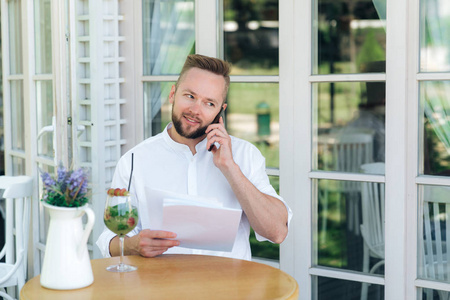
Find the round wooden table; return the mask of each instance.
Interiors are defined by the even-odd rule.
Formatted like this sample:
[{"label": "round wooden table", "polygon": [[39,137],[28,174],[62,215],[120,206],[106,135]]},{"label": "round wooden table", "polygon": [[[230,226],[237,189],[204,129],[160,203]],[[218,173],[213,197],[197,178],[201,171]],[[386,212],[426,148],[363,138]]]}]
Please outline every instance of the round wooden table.
[{"label": "round wooden table", "polygon": [[61,300],[80,299],[225,299],[298,299],[298,285],[294,278],[280,270],[264,264],[242,260],[212,256],[194,255],[163,255],[153,258],[145,258],[138,256],[124,256],[124,263],[134,265],[138,267],[137,271],[125,273],[114,273],[104,270],[107,266],[118,263],[119,257],[91,260],[94,277],[93,284],[84,288],[73,290],[53,290],[41,287],[40,282],[40,276],[34,277],[25,284],[20,293],[21,300],[40,299],[50,300],[55,299]]}]

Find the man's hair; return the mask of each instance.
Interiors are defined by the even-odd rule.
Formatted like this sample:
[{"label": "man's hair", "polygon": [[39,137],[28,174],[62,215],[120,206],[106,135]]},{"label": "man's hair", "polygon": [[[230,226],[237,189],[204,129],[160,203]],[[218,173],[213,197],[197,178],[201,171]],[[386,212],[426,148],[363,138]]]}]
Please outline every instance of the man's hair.
[{"label": "man's hair", "polygon": [[176,89],[178,88],[179,84],[189,70],[193,68],[197,68],[211,72],[217,75],[222,75],[225,81],[224,99],[225,101],[227,95],[230,83],[230,75],[231,67],[230,63],[220,59],[206,56],[197,54],[194,54],[187,56],[186,60],[182,69],[179,77],[175,85]]}]

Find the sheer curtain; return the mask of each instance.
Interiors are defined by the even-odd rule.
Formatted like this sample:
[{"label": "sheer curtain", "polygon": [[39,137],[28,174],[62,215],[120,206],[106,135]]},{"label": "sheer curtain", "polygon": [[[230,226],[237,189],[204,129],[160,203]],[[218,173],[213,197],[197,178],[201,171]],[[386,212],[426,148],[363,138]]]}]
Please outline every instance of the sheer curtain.
[{"label": "sheer curtain", "polygon": [[386,0],[372,0],[372,1],[374,5],[380,20],[386,20]]},{"label": "sheer curtain", "polygon": [[[143,71],[145,76],[178,75],[187,56],[193,49],[195,38],[194,0],[143,0]],[[161,84],[161,82],[144,82],[144,105],[145,137],[158,133],[161,129],[160,115],[161,107],[166,100],[168,91],[167,90],[168,85]]]},{"label": "sheer curtain", "polygon": [[[421,0],[421,21],[423,30],[421,34],[421,51],[420,55],[421,61],[420,67],[422,72],[450,72],[450,46],[447,39],[450,35],[450,3],[446,0]],[[450,155],[450,81],[427,81],[422,84],[422,96],[424,99],[424,111],[425,115],[429,121],[434,132],[444,146],[447,153]]]},{"label": "sheer curtain", "polygon": [[434,132],[444,146],[448,154],[450,155],[450,97],[449,99],[450,91],[450,82],[427,82],[424,86],[423,96],[424,100],[424,111],[425,115],[429,121]]}]

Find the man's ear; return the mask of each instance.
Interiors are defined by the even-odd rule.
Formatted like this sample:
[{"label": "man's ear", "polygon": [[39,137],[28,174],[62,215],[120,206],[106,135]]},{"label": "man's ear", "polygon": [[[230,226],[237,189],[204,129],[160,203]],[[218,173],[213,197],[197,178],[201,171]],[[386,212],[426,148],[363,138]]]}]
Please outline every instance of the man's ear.
[{"label": "man's ear", "polygon": [[225,111],[227,107],[227,103],[225,103],[222,105],[223,111]]},{"label": "man's ear", "polygon": [[172,85],[171,90],[169,94],[169,101],[172,105],[174,101],[174,97],[176,89],[175,85]]}]

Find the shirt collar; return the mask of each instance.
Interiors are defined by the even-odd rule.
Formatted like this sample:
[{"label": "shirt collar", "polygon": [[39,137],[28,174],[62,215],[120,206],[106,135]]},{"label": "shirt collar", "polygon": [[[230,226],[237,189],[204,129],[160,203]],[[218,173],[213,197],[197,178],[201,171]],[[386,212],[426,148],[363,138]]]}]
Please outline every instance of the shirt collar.
[{"label": "shirt collar", "polygon": [[196,152],[199,153],[206,151],[206,146],[207,140],[206,136],[204,139],[197,144],[195,148],[196,148]]}]

